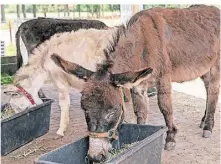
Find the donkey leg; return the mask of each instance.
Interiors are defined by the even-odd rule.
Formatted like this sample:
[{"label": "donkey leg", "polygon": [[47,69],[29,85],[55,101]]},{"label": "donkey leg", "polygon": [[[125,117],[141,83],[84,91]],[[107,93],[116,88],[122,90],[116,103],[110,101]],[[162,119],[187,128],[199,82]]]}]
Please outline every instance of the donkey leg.
[{"label": "donkey leg", "polygon": [[134,112],[137,118],[137,124],[145,124],[147,119],[147,113],[149,106],[149,98],[148,98],[146,90],[147,90],[147,87],[141,86],[136,86],[138,87],[133,87],[131,90],[131,94],[134,110]]},{"label": "donkey leg", "polygon": [[60,124],[59,128],[56,133],[61,136],[64,136],[64,132],[65,132],[69,123],[69,112],[70,102],[69,89],[69,85],[65,79],[57,75],[56,73],[52,72],[50,73],[51,77],[51,78],[54,84],[58,89],[59,93],[59,104],[61,111]]},{"label": "donkey leg", "polygon": [[177,129],[173,123],[173,112],[172,107],[171,90],[171,81],[167,78],[163,78],[161,79],[160,79],[157,86],[158,92],[157,91],[158,97],[157,95],[158,101],[158,105],[164,117],[166,125],[168,128],[166,139],[165,148],[163,149],[168,150],[172,150],[174,149],[176,144],[175,140],[175,136],[177,132]]},{"label": "donkey leg", "polygon": [[[206,73],[205,75],[201,76],[202,81],[203,80],[206,91],[206,93],[208,98],[208,91],[210,76],[210,72]],[[205,127],[204,126],[204,122],[206,117],[207,107],[207,100],[206,102],[206,107],[204,115],[201,120],[200,127],[201,128]]]},{"label": "donkey leg", "polygon": [[59,130],[58,128],[57,134],[61,136],[64,136],[64,133],[67,129],[69,122],[69,115],[70,101],[69,92],[66,90],[60,90],[59,93],[59,105],[61,110],[60,125]]},{"label": "donkey leg", "polygon": [[209,82],[207,90],[207,99],[206,116],[204,122],[203,133],[203,137],[207,138],[211,136],[212,132],[212,128],[214,127],[214,115],[216,108],[216,107],[218,100],[219,95],[220,81],[220,65],[219,60],[217,60],[217,64],[213,66],[210,70],[210,75]]}]

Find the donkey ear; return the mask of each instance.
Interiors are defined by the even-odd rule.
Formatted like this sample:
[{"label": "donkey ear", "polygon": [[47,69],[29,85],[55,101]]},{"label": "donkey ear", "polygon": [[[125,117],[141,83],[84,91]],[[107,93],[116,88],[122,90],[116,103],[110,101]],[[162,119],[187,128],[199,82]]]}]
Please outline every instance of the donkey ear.
[{"label": "donkey ear", "polygon": [[89,78],[95,73],[91,71],[84,68],[77,64],[73,63],[70,62],[63,59],[59,56],[57,54],[53,54],[51,57],[52,60],[54,61],[56,65],[62,68],[66,73],[74,75],[81,79],[84,79],[85,81],[89,79]]},{"label": "donkey ear", "polygon": [[131,88],[138,85],[143,81],[149,78],[153,70],[151,69],[153,68],[146,68],[148,69],[144,69],[140,71],[134,72],[128,72],[117,74],[112,74],[111,77],[111,81],[114,85],[127,88]]}]

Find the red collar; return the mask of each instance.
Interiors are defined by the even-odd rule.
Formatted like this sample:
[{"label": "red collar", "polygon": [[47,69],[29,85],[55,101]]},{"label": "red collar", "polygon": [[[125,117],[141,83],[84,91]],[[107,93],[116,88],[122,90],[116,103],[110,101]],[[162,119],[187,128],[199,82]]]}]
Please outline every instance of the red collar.
[{"label": "red collar", "polygon": [[20,86],[17,86],[18,90],[20,91],[28,98],[32,105],[36,104],[34,100],[31,95],[31,94],[28,93],[25,89]]}]

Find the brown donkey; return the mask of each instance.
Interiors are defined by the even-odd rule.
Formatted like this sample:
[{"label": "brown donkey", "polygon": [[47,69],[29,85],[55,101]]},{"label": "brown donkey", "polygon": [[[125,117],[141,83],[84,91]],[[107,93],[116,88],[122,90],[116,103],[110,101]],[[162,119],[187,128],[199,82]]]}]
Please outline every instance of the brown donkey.
[{"label": "brown donkey", "polygon": [[[109,146],[103,146],[110,143],[107,138],[111,138],[113,134],[117,135],[117,128],[120,124],[119,120],[123,120],[121,97],[119,93],[119,88],[124,87],[131,88],[134,98],[134,106],[137,111],[138,123],[145,123],[146,113],[147,108],[145,105],[147,101],[144,90],[151,85],[155,85],[158,90],[158,105],[165,119],[166,125],[168,128],[166,140],[165,149],[170,150],[175,148],[175,136],[177,129],[173,122],[173,116],[171,92],[171,82],[182,82],[192,80],[201,77],[204,82],[207,93],[207,102],[205,114],[202,120],[201,127],[203,127],[203,137],[210,137],[214,123],[214,115],[218,99],[220,83],[220,12],[218,8],[210,6],[198,5],[185,9],[166,9],[158,8],[142,11],[133,16],[126,27],[121,26],[114,36],[115,40],[104,50],[107,58],[103,65],[98,66],[97,72],[94,73],[76,64],[64,60],[57,56],[53,56],[55,63],[62,67],[64,71],[77,75],[79,70],[89,78],[82,92],[81,105],[85,111],[85,115],[89,131],[97,133],[108,133],[109,137],[98,138],[91,137],[90,142],[89,155],[92,159],[100,161],[104,159],[107,155]],[[93,144],[99,142],[103,144]]]}]

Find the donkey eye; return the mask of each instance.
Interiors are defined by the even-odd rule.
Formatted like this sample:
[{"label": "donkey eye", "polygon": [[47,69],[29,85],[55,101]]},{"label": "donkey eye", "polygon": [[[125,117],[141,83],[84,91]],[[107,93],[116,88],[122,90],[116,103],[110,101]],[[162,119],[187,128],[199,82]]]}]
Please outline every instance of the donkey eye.
[{"label": "donkey eye", "polygon": [[17,92],[13,91],[5,91],[4,94],[8,95],[13,96],[17,94]]},{"label": "donkey eye", "polygon": [[12,91],[5,91],[4,94],[11,96],[15,98],[17,98],[21,97],[21,96],[20,92]]}]

